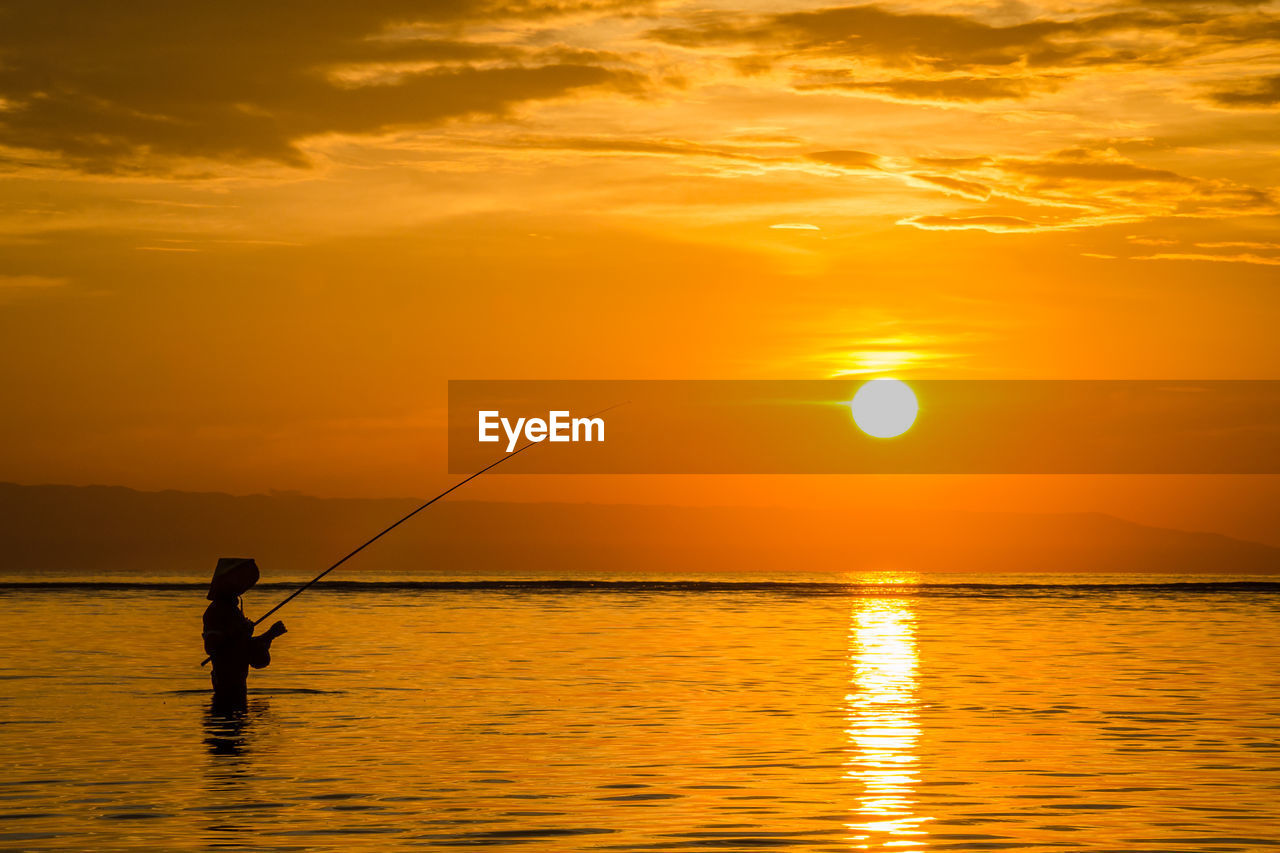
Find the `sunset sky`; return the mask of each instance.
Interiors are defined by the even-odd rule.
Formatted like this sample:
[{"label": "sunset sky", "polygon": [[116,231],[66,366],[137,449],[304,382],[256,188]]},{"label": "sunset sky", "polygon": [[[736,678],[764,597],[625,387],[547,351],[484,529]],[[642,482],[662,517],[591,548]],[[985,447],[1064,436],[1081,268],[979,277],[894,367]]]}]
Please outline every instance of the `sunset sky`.
[{"label": "sunset sky", "polygon": [[[282,489],[332,496],[430,495],[445,475],[446,379],[857,378],[1280,379],[1275,332],[1280,290],[1280,2],[895,2],[872,4],[571,0],[476,2],[77,3],[0,1],[0,400],[0,480],[248,492]],[[657,502],[897,502],[999,509],[1099,509],[1137,520],[1274,540],[1275,479],[505,478],[488,481],[473,497]]]}]

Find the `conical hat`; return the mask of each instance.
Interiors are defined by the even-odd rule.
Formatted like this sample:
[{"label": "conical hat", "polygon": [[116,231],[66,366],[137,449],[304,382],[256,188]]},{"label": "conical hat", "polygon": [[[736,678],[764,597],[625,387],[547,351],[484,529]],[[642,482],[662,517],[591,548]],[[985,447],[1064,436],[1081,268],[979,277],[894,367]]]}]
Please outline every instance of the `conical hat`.
[{"label": "conical hat", "polygon": [[207,597],[211,600],[220,595],[239,596],[256,584],[259,578],[259,569],[253,558],[220,558],[215,568]]}]

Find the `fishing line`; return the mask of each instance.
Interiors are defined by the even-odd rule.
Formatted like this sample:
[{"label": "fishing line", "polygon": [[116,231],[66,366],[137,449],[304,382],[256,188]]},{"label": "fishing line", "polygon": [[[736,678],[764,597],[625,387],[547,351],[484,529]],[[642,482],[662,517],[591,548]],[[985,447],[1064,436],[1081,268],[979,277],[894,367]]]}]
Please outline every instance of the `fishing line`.
[{"label": "fishing line", "polygon": [[[539,443],[541,441],[531,441],[472,474],[426,502],[375,535],[289,595],[252,623],[254,628],[307,589],[379,539],[430,506],[467,483]],[[620,406],[626,405],[627,400],[607,407],[588,416],[595,417]],[[201,668],[210,662],[211,657],[206,657],[201,663]]]}]

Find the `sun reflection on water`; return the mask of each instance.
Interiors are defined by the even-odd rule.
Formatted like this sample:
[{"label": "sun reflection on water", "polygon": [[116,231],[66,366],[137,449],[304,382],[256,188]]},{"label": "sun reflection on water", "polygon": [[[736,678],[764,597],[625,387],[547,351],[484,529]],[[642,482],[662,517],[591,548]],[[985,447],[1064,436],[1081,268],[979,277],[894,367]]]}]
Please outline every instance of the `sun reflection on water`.
[{"label": "sun reflection on water", "polygon": [[849,748],[845,777],[860,786],[850,828],[853,849],[922,850],[926,844],[922,824],[929,819],[916,813],[914,791],[919,782],[919,760],[916,750],[919,733],[916,696],[918,655],[916,649],[913,612],[906,600],[869,598],[859,602],[853,614],[850,639],[851,687],[845,703]]}]

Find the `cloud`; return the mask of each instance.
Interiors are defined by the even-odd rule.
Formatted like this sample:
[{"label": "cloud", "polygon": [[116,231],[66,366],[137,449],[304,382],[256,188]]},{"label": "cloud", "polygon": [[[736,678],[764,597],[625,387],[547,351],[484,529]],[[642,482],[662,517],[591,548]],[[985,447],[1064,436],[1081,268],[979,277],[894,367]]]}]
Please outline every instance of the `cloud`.
[{"label": "cloud", "polygon": [[1154,255],[1134,257],[1133,260],[1172,260],[1251,264],[1256,265],[1280,266],[1280,257],[1271,257],[1261,256],[1249,253],[1232,255],[1219,255],[1203,253],[1163,253]]},{"label": "cloud", "polygon": [[980,183],[941,175],[918,173],[912,173],[908,176],[916,181],[939,187],[948,192],[977,200],[987,200],[992,194],[991,188]]},{"label": "cloud", "polygon": [[1208,98],[1217,105],[1230,108],[1253,109],[1267,109],[1280,107],[1280,73],[1247,81],[1242,81],[1218,86],[1209,93]]},{"label": "cloud", "polygon": [[[942,158],[931,162],[957,164],[938,173],[894,172],[904,179],[949,190],[958,195],[991,204],[988,212],[972,211],[961,217],[910,217],[898,223],[933,230],[977,229],[1009,233],[1091,227],[1141,221],[1158,217],[1221,218],[1280,213],[1280,205],[1270,190],[1247,186],[1225,179],[1201,179],[1136,162],[1118,154],[1115,150],[1091,148],[1066,149],[1039,157]],[[1136,243],[1152,238],[1130,237]]]},{"label": "cloud", "polygon": [[1269,251],[1280,251],[1280,243],[1247,241],[1225,241],[1223,242],[1205,242],[1193,244],[1199,248],[1238,248]]},{"label": "cloud", "polygon": [[1137,222],[1156,217],[1216,218],[1275,213],[1280,209],[1270,191],[1219,179],[1199,179],[1128,159],[1112,148],[1083,147],[1061,150],[1038,157],[1007,157],[987,155],[944,157],[904,157],[858,149],[832,149],[803,152],[800,139],[786,147],[697,142],[689,139],[615,136],[520,136],[473,140],[476,146],[520,151],[541,150],[670,158],[691,167],[697,160],[726,163],[730,168],[712,167],[710,174],[729,180],[783,173],[821,178],[831,190],[837,180],[893,179],[908,188],[942,193],[986,204],[986,210],[969,210],[962,216],[904,216],[897,223],[927,230],[983,230],[992,233],[1012,233],[1092,227]]},{"label": "cloud", "polygon": [[587,136],[567,137],[523,135],[506,141],[480,144],[490,147],[524,150],[534,149],[607,154],[630,154],[679,157],[704,157],[740,161],[761,161],[765,159],[739,148],[707,145],[682,139],[661,139],[631,138],[616,136]]},{"label": "cloud", "polygon": [[[649,33],[651,38],[689,48],[742,44],[819,56],[871,59],[890,67],[944,70],[1001,69],[1017,66],[1036,68],[1090,68],[1108,64],[1141,65],[1161,64],[1169,58],[1155,45],[1126,43],[1121,35],[1159,31],[1179,36],[1185,28],[1201,28],[1190,34],[1201,41],[1241,39],[1247,33],[1240,20],[1211,13],[1197,3],[1149,9],[1130,7],[1094,15],[1054,19],[1044,18],[1001,26],[963,15],[892,11],[872,3],[753,17],[720,13],[692,17],[686,25],[657,28]],[[1113,44],[1102,39],[1107,36],[1116,37]]]},{"label": "cloud", "polygon": [[898,221],[898,225],[907,225],[924,230],[980,230],[992,233],[1028,232],[1044,230],[1052,230],[1061,226],[1041,225],[1020,217],[992,215],[960,216],[928,215],[910,217]]},{"label": "cloud", "polygon": [[879,170],[881,159],[878,155],[863,151],[855,150],[829,150],[806,154],[808,160],[847,169],[862,170]]},{"label": "cloud", "polygon": [[1046,38],[1064,27],[1061,23],[1046,21],[1003,27],[991,26],[960,15],[905,13],[893,12],[872,4],[777,14],[754,19],[724,15],[705,16],[691,26],[661,28],[650,32],[652,38],[688,47],[740,43],[763,43],[791,49],[846,56],[870,55],[900,62],[925,61],[930,57],[986,57],[991,64],[1008,64],[1016,60],[1015,51],[1043,43]]},{"label": "cloud", "polygon": [[[503,116],[525,103],[559,98],[593,88],[635,92],[644,82],[639,72],[603,58],[567,57],[564,52],[429,36],[410,25],[446,24],[456,28],[471,17],[498,14],[499,4],[454,0],[426,4],[392,0],[317,5],[296,0],[265,4],[231,0],[214,4],[177,5],[155,1],[123,4],[12,0],[0,6],[0,145],[49,153],[89,171],[160,171],[163,158],[209,158],[225,161],[267,160],[297,167],[307,163],[299,142],[326,133],[371,134],[401,127],[426,126],[474,115]],[[500,14],[539,17],[602,5],[530,0]]]},{"label": "cloud", "polygon": [[[724,60],[726,51],[734,51],[730,64],[746,76],[782,66],[794,75],[791,87],[801,92],[830,91],[902,102],[919,101],[961,105],[1003,101],[1024,101],[1113,72],[1157,72],[1186,67],[1191,81],[1210,67],[1198,60],[1211,55],[1220,60],[1212,65],[1217,76],[1258,72],[1256,64],[1240,58],[1242,47],[1257,52],[1280,40],[1280,20],[1273,3],[1260,0],[1131,0],[1114,4],[1094,3],[1018,21],[987,6],[981,15],[956,12],[928,13],[870,3],[766,14],[721,11],[690,14],[684,20],[648,31],[651,39]],[[1280,84],[1274,76],[1242,83],[1221,80],[1207,97],[1222,107],[1274,108],[1280,98]]]},{"label": "cloud", "polygon": [[944,168],[973,169],[988,165],[992,159],[987,156],[973,156],[971,157],[916,157],[916,162],[922,165]]},{"label": "cloud", "polygon": [[998,161],[1001,168],[1009,172],[1044,178],[1115,182],[1164,182],[1187,183],[1190,179],[1170,171],[1142,166],[1127,160],[1103,157],[1097,152],[1081,149],[1072,149],[1058,153],[1049,159],[1033,159],[1005,158]]},{"label": "cloud", "polygon": [[1136,0],[1136,4],[1140,6],[1153,7],[1166,6],[1172,8],[1191,5],[1202,6],[1210,5],[1217,6],[1231,6],[1248,7],[1265,6],[1273,0]]},{"label": "cloud", "polygon": [[1035,93],[1055,90],[1059,87],[1061,78],[1053,77],[1024,78],[1010,77],[984,77],[962,76],[943,78],[906,78],[890,80],[850,81],[838,79],[821,80],[796,85],[797,90],[829,90],[880,95],[893,99],[947,102],[978,102],[996,100],[1023,100]]}]

